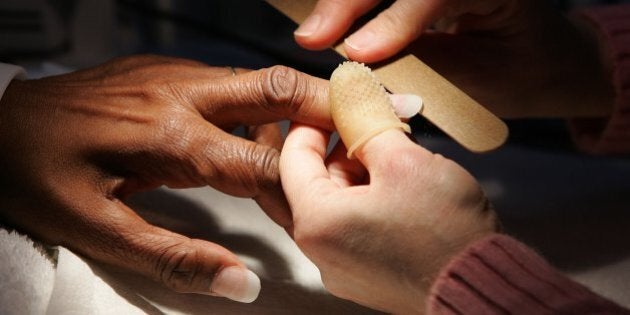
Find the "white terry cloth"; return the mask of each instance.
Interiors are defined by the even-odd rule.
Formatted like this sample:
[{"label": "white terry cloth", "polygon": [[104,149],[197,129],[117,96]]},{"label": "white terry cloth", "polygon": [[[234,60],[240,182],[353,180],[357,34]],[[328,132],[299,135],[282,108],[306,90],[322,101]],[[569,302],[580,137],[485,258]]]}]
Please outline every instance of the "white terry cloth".
[{"label": "white terry cloth", "polygon": [[[62,247],[57,247],[57,265],[43,257],[33,247],[33,242],[26,237],[4,231],[0,236],[0,315],[29,314],[152,314],[186,315],[223,314],[280,315],[287,314],[379,314],[353,303],[336,298],[324,291],[317,268],[303,255],[284,230],[271,221],[251,199],[229,197],[217,191],[206,188],[175,190],[161,189],[134,197],[133,208],[156,224],[219,243],[235,251],[248,266],[262,278],[263,286],[260,296],[254,303],[244,304],[213,296],[177,293],[150,279],[112,266],[103,265],[73,253]],[[8,250],[15,247],[20,248],[16,254],[7,254]],[[41,267],[33,266],[32,260],[39,262]]]},{"label": "white terry cloth", "polygon": [[128,302],[116,293],[112,287],[93,271],[94,266],[89,265],[86,261],[65,248],[60,246],[54,287],[46,314],[52,315],[59,314],[75,314],[80,315],[87,314],[145,314],[144,312]]},{"label": "white terry cloth", "polygon": [[92,267],[86,261],[63,247],[58,247],[56,267],[53,258],[48,257],[39,247],[41,247],[27,236],[0,228],[0,314],[6,315],[71,314],[146,314],[122,297],[106,282],[98,275],[94,274]]},{"label": "white terry cloth", "polygon": [[41,249],[36,248],[34,242],[26,236],[0,228],[0,313],[8,315],[19,314],[45,314],[52,293],[55,280],[55,272],[53,261],[44,255]]}]

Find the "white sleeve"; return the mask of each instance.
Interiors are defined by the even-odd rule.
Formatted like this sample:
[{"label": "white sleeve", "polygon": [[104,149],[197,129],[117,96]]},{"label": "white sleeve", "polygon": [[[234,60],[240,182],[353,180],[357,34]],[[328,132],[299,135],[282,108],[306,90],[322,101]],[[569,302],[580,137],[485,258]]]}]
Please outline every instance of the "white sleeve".
[{"label": "white sleeve", "polygon": [[0,98],[1,98],[10,82],[14,79],[19,79],[21,80],[26,79],[26,71],[22,67],[10,64],[0,63]]}]

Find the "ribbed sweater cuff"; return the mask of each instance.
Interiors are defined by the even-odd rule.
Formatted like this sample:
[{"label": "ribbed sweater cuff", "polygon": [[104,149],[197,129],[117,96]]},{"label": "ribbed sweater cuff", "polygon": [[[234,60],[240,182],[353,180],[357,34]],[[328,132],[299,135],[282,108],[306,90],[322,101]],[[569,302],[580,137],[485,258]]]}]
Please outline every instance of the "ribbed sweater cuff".
[{"label": "ribbed sweater cuff", "polygon": [[579,148],[593,154],[630,155],[630,3],[621,5],[614,5],[584,9],[574,13],[591,24],[605,44],[605,48],[612,68],[612,80],[616,95],[613,113],[609,119],[577,119],[570,121],[570,128]]},{"label": "ribbed sweater cuff", "polygon": [[503,235],[495,234],[474,243],[449,263],[441,272],[431,289],[427,305],[429,314],[630,314],[615,304],[596,295],[584,287],[568,279],[553,268],[542,258],[520,242]]}]

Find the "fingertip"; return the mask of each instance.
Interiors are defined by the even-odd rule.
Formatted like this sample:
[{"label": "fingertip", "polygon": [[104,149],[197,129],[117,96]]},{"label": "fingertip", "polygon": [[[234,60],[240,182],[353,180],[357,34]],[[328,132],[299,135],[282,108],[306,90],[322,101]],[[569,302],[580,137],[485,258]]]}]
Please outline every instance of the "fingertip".
[{"label": "fingertip", "polygon": [[324,162],[329,136],[327,132],[317,128],[305,125],[294,123],[291,127],[286,139],[280,158],[280,171],[281,183],[290,206],[296,197],[301,195],[304,190],[309,190],[313,189],[311,184],[315,179],[322,178],[327,178],[328,174]]},{"label": "fingertip", "polygon": [[293,33],[293,37],[295,37],[295,41],[301,46],[307,49],[314,50],[320,50],[328,48],[334,40],[321,35],[322,31],[322,27],[323,15],[316,13],[312,13]]},{"label": "fingertip", "polygon": [[294,37],[297,43],[304,48],[311,50],[322,50],[331,46],[332,44],[340,34],[339,34],[333,30],[322,30],[323,19],[321,14],[313,13],[294,31]]},{"label": "fingertip", "polygon": [[[350,26],[349,19],[344,17],[332,16],[330,14],[318,12],[313,12],[294,32],[294,37],[297,43],[304,48],[311,50],[321,50],[329,48],[337,41]],[[317,9],[320,11],[329,9]]]},{"label": "fingertip", "polygon": [[[312,150],[323,155],[325,153],[325,149],[329,139],[330,133],[319,128],[299,123],[292,123],[289,129],[283,148],[283,154],[286,149],[295,149],[302,150],[307,149]],[[324,151],[322,152],[323,147]]]},{"label": "fingertip", "polygon": [[322,22],[322,18],[321,14],[313,13],[304,20],[294,32],[294,35],[299,38],[303,38],[307,39],[317,32]]},{"label": "fingertip", "polygon": [[421,112],[423,107],[423,101],[421,97],[417,95],[413,94],[390,94],[389,96],[392,101],[392,104],[395,112],[398,117],[407,119],[412,117]]},{"label": "fingertip", "polygon": [[261,286],[260,278],[250,270],[239,266],[230,266],[222,269],[216,274],[212,282],[210,289],[211,294],[227,298],[231,300],[243,303],[250,303],[256,300],[260,292]]},{"label": "fingertip", "polygon": [[345,1],[331,0],[320,0],[313,11],[301,24],[294,32],[294,36],[297,43],[306,49],[319,50],[328,48],[337,42],[352,25],[356,19],[376,6],[380,0]]},{"label": "fingertip", "polygon": [[344,40],[344,49],[349,59],[352,60],[365,63],[373,63],[381,61],[394,55],[405,46],[404,45],[398,44],[394,41],[388,39],[382,35],[378,35],[372,31],[362,31],[353,34]]},{"label": "fingertip", "polygon": [[347,54],[350,59],[362,62],[369,63],[381,61],[398,53],[417,38],[431,21],[436,10],[440,5],[431,1],[402,0],[394,2],[388,9],[383,11],[377,16],[360,29],[348,37],[344,42],[344,47]]}]

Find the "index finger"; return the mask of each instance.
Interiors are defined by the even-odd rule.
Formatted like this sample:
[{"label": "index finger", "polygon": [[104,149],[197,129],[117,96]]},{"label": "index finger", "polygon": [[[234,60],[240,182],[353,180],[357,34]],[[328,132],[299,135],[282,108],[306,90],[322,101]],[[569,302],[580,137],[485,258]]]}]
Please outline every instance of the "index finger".
[{"label": "index finger", "polygon": [[441,1],[429,0],[425,1],[411,0],[398,0],[376,17],[344,40],[344,49],[350,59],[368,63],[380,61],[392,56],[400,51],[411,42],[415,40],[437,17],[451,1]]},{"label": "index finger", "polygon": [[298,124],[294,124],[291,128],[287,137],[281,154],[279,166],[282,185],[292,210],[297,208],[293,205],[300,204],[301,198],[307,198],[313,194],[321,195],[325,193],[325,190],[331,190],[336,187],[330,177],[324,162],[329,134],[316,128]]},{"label": "index finger", "polygon": [[286,119],[312,125],[328,130],[333,130],[334,126],[330,115],[328,99],[328,80],[317,78],[285,66],[272,67],[211,81],[211,84],[201,84],[193,103],[206,120],[218,125],[258,125]]}]

